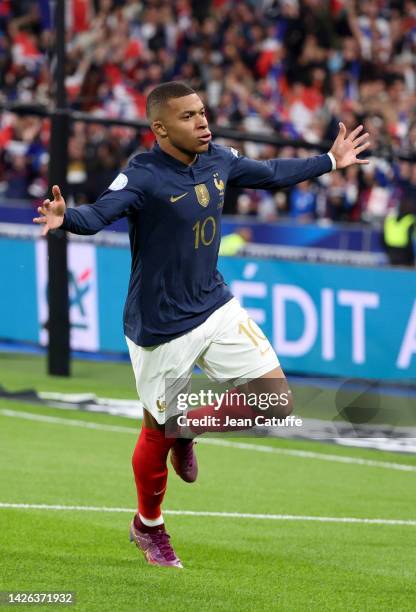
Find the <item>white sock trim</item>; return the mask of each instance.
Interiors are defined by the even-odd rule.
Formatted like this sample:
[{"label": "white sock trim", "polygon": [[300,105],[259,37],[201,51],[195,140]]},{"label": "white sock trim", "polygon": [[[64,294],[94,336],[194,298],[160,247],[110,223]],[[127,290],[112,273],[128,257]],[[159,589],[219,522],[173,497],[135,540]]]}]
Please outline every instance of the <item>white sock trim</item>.
[{"label": "white sock trim", "polygon": [[145,518],[139,513],[138,515],[140,519],[144,526],[153,527],[161,525],[165,522],[162,515],[156,519],[149,519]]}]

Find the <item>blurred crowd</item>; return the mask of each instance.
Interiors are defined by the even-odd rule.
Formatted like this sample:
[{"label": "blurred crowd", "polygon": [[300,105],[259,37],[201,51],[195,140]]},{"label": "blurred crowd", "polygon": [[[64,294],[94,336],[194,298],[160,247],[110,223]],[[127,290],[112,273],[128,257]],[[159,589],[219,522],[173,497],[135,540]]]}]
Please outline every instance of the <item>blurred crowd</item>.
[{"label": "blurred crowd", "polygon": [[[224,212],[252,215],[271,221],[283,213],[301,221],[322,218],[335,221],[370,221],[384,217],[387,211],[397,206],[404,194],[416,194],[416,163],[397,160],[398,153],[416,156],[416,0],[211,0],[67,0],[67,53],[66,84],[69,107],[92,115],[144,119],[146,94],[158,83],[179,78],[194,87],[205,101],[211,123],[293,139],[303,139],[313,144],[334,139],[341,119],[349,129],[362,122],[372,138],[372,164],[326,175],[317,180],[275,193],[259,191],[229,191]],[[54,85],[50,70],[52,58],[51,3],[47,0],[0,0],[0,102],[50,103]],[[69,145],[68,188],[75,203],[94,201],[133,153],[153,146],[151,131],[77,123],[72,124]],[[0,200],[42,199],[47,189],[49,122],[43,119],[3,112],[0,116]],[[243,153],[259,159],[311,155],[309,150],[285,146],[232,143]]]}]

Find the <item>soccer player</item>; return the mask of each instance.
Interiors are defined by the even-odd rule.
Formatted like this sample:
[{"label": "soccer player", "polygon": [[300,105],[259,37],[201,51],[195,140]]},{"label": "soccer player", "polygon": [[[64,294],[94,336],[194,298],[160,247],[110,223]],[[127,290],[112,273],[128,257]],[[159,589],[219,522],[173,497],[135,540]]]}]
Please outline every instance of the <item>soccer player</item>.
[{"label": "soccer player", "polygon": [[[173,468],[184,481],[193,482],[198,474],[193,440],[166,436],[164,427],[171,415],[169,402],[164,398],[167,379],[186,384],[196,363],[213,379],[229,381],[239,390],[252,393],[285,391],[290,400],[274,409],[274,415],[281,418],[288,416],[292,409],[287,383],[273,347],[233,296],[216,267],[220,238],[220,221],[226,185],[266,189],[289,186],[350,165],[369,163],[356,157],[369,147],[368,135],[360,125],[348,135],[343,123],[329,153],[305,159],[274,159],[267,161],[255,161],[239,155],[234,149],[212,143],[203,103],[195,91],[182,82],[169,82],[157,86],[147,98],[147,116],[157,141],[151,152],[137,154],[94,204],[67,210],[58,185],[53,186],[53,199],[44,201],[34,222],[44,225],[43,234],[58,227],[76,234],[94,234],[121,217],[127,217],[132,259],[130,282],[124,312],[124,330],[140,397],[145,407],[143,425],[133,455],[132,462],[138,498],[138,511],[131,522],[130,537],[143,552],[148,562],[157,565],[182,567],[165,530],[161,507],[167,484],[167,458],[170,450]],[[253,415],[253,410],[248,406],[231,404],[226,408],[229,415],[242,416]],[[208,405],[196,409],[192,414],[199,416],[215,415],[213,407]],[[193,434],[202,433],[197,427]]]}]

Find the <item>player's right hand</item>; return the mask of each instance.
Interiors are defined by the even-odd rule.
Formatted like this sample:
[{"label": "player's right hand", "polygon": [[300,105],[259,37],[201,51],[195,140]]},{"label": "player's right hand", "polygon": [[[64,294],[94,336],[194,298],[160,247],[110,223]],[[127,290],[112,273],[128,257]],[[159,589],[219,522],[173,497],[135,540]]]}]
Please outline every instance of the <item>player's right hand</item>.
[{"label": "player's right hand", "polygon": [[39,206],[37,210],[42,216],[34,218],[32,222],[39,224],[44,224],[44,227],[42,231],[42,236],[46,236],[49,230],[57,229],[62,225],[66,208],[65,201],[61,193],[58,185],[54,185],[52,188],[53,200],[47,199],[43,201],[42,206]]}]

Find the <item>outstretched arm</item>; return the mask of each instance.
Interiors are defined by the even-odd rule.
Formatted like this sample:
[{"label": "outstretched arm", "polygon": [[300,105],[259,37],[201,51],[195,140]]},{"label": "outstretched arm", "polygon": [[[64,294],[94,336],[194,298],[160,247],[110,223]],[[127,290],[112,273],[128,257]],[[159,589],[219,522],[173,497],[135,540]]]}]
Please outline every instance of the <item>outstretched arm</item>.
[{"label": "outstretched arm", "polygon": [[127,169],[118,176],[95,204],[80,206],[76,208],[67,209],[59,188],[56,184],[52,190],[54,198],[45,200],[38,210],[41,216],[32,220],[36,223],[45,225],[41,234],[45,236],[49,230],[60,228],[73,233],[83,235],[93,235],[108,225],[124,216],[130,211],[139,210],[143,203],[143,193],[140,183],[143,172],[138,172],[133,169]]},{"label": "outstretched arm", "polygon": [[271,189],[290,186],[308,179],[314,178],[332,170],[345,168],[353,164],[368,164],[369,160],[361,160],[356,157],[370,146],[368,133],[360,135],[364,126],[359,126],[348,135],[344,124],[340,123],[339,132],[328,154],[321,155],[304,159],[300,158],[286,159],[274,159],[266,161],[253,160],[243,157],[234,157],[231,163],[229,178],[230,184],[240,187]]}]

